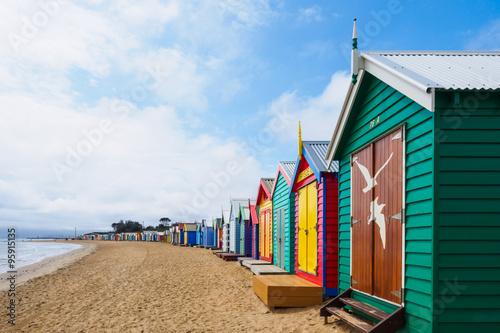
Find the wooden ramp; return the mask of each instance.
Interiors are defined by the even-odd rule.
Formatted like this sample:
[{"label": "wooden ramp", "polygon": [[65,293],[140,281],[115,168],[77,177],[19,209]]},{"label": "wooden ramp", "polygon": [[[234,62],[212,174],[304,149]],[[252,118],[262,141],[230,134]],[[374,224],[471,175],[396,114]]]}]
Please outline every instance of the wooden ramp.
[{"label": "wooden ramp", "polygon": [[276,266],[272,265],[253,265],[251,268],[252,273],[256,275],[287,275],[290,273],[289,272]]},{"label": "wooden ramp", "polygon": [[221,249],[215,246],[205,246],[205,249],[214,250],[219,250]]},{"label": "wooden ramp", "polygon": [[243,264],[244,261],[253,260],[251,257],[241,257],[237,258],[237,259],[240,264],[240,265],[244,265]]},{"label": "wooden ramp", "polygon": [[226,261],[235,261],[240,257],[244,257],[244,255],[238,254],[229,253],[225,253],[220,255],[220,257]]},{"label": "wooden ramp", "polygon": [[222,255],[225,254],[229,254],[226,252],[222,251],[218,251],[213,253],[218,257],[221,258]]},{"label": "wooden ramp", "polygon": [[242,265],[250,269],[254,265],[271,265],[271,263],[267,261],[261,260],[257,260],[254,259],[250,260],[244,260],[246,261],[242,262]]},{"label": "wooden ramp", "polygon": [[278,307],[307,307],[322,303],[323,299],[323,288],[313,283],[294,275],[253,275],[253,290],[266,305],[271,309]]}]

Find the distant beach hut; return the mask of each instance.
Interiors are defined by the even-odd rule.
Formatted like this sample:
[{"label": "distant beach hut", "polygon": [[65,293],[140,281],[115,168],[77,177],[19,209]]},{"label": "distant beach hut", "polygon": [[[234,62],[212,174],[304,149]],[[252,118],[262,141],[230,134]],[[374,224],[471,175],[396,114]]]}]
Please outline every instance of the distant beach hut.
[{"label": "distant beach hut", "polygon": [[239,210],[239,214],[238,218],[240,231],[240,254],[250,257],[252,254],[252,227],[249,221],[250,219],[250,211],[249,206],[251,202],[248,198],[245,205],[240,204]]},{"label": "distant beach hut", "polygon": [[196,238],[196,243],[197,245],[201,245],[202,244],[203,236],[203,230],[204,220],[202,220],[202,222],[198,224],[197,223]]},{"label": "distant beach hut", "polygon": [[214,233],[213,238],[214,236],[214,246],[219,247],[217,248],[222,248],[222,241],[223,233],[222,218],[214,218],[213,221]]},{"label": "distant beach hut", "polygon": [[248,203],[248,199],[231,199],[230,205],[229,224],[229,230],[230,242],[229,253],[240,254],[241,236],[240,238],[241,229],[238,223],[239,210],[240,204],[247,205]]},{"label": "distant beach hut", "polygon": [[230,244],[230,228],[229,219],[230,211],[228,210],[222,210],[222,215],[223,233],[222,246],[222,250],[226,252],[229,252]]},{"label": "distant beach hut", "polygon": [[337,296],[338,278],[338,220],[337,216],[338,208],[338,163],[335,162],[328,166],[325,159],[328,143],[327,141],[302,141],[299,122],[299,154],[292,179],[289,196],[295,195],[295,274],[324,288],[324,296]]},{"label": "distant beach hut", "polygon": [[202,236],[202,240],[201,244],[205,246],[214,246],[214,236],[213,221],[212,223],[208,222],[210,221],[204,220],[202,224],[203,231]]},{"label": "distant beach hut", "polygon": [[183,226],[184,239],[184,243],[183,244],[187,246],[191,246],[196,245],[196,237],[197,223],[184,223]]},{"label": "distant beach hut", "polygon": [[[377,326],[387,324],[386,318],[399,324],[383,332],[395,332],[397,328],[405,332],[500,332],[500,257],[499,242],[500,220],[500,147],[500,52],[424,51],[360,52],[355,49],[352,56],[353,78],[328,150],[327,161],[340,160],[339,180],[341,208],[339,212],[340,229],[339,288],[344,300],[354,299],[364,307],[371,306],[384,311]],[[321,315],[328,316],[348,304],[340,299],[322,309]]]},{"label": "distant beach hut", "polygon": [[252,232],[252,250],[251,257],[256,260],[259,259],[259,222],[255,204],[249,204],[250,215],[249,222],[250,226],[251,224]]},{"label": "distant beach hut", "polygon": [[271,194],[273,205],[273,237],[274,259],[274,265],[286,270],[293,274],[295,270],[295,193],[290,193],[291,180],[295,169],[296,162],[279,162],[276,180],[272,189]]},{"label": "distant beach hut", "polygon": [[178,228],[179,237],[178,240],[178,244],[185,244],[185,240],[184,225],[186,223],[179,223]]},{"label": "distant beach hut", "polygon": [[273,178],[261,178],[259,185],[256,203],[259,221],[259,259],[271,262],[273,261],[273,226],[272,201],[271,192],[275,179]]}]

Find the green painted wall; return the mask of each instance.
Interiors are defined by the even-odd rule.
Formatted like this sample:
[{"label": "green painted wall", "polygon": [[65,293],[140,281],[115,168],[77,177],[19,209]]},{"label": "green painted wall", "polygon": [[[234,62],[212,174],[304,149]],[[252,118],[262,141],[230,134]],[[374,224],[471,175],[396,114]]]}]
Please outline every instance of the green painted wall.
[{"label": "green painted wall", "polygon": [[500,332],[500,93],[474,92],[463,92],[457,96],[452,92],[436,94],[435,129],[437,139],[435,164],[436,180],[435,194],[438,199],[435,204],[435,251],[436,255],[435,282],[435,312],[438,316],[435,325],[435,331],[446,332]]},{"label": "green painted wall", "polygon": [[285,269],[292,274],[294,274],[295,262],[295,220],[291,221],[291,217],[295,217],[295,194],[292,194],[292,198],[288,197],[289,192],[289,188],[288,184],[280,172],[277,181],[276,188],[273,194],[273,242],[274,264],[277,265],[278,256],[277,247],[277,233],[278,231],[277,226],[278,220],[277,211],[284,207],[285,207]]},{"label": "green painted wall", "polygon": [[[405,270],[405,284],[406,292],[405,299],[407,324],[403,332],[432,332],[432,257],[433,253],[432,240],[433,230],[432,226],[433,216],[433,152],[434,148],[433,131],[433,114],[392,88],[366,72],[335,157],[340,162],[339,183],[339,293],[350,288],[350,155],[374,140],[402,124],[406,124],[406,218],[405,235],[406,239]],[[355,293],[353,297],[388,311],[396,310],[394,306],[360,294]]]}]

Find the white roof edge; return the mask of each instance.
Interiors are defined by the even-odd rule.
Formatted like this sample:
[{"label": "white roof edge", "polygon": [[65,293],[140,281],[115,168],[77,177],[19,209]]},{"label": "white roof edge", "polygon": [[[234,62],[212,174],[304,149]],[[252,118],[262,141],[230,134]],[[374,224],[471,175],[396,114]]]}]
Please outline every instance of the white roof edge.
[{"label": "white roof edge", "polygon": [[362,53],[361,55],[364,59],[365,70],[387,84],[410,98],[420,105],[432,112],[434,112],[434,88],[432,87],[426,86],[421,83],[381,62],[366,54]]},{"label": "white roof edge", "polygon": [[356,84],[351,83],[348,90],[347,95],[342,108],[331,140],[326,153],[325,160],[327,160],[328,169],[330,168],[341,137],[343,133],[344,129],[352,107],[353,102],[358,92],[359,88],[364,76],[365,70],[360,68],[358,75]]}]

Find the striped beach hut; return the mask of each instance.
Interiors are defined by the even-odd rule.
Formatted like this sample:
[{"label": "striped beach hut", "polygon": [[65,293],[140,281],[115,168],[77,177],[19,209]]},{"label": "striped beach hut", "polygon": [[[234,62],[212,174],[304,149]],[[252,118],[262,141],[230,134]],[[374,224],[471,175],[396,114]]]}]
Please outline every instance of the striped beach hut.
[{"label": "striped beach hut", "polygon": [[290,193],[291,182],[295,168],[296,162],[279,162],[278,169],[275,179],[274,185],[271,191],[271,195],[273,204],[273,241],[274,261],[274,265],[284,269],[293,274],[295,270],[295,193]]},{"label": "striped beach hut", "polygon": [[335,161],[328,166],[325,160],[326,153],[329,141],[302,141],[299,122],[299,154],[292,179],[289,196],[295,195],[295,274],[324,288],[324,296],[337,296],[338,278],[338,219],[337,215],[338,205],[338,165]]},{"label": "striped beach hut", "polygon": [[261,178],[259,185],[256,203],[258,213],[259,225],[259,259],[271,262],[273,261],[273,226],[272,201],[271,192],[275,179],[273,178]]},{"label": "striped beach hut", "polygon": [[212,221],[214,230],[213,235],[214,240],[213,241],[213,245],[219,248],[222,248],[222,234],[223,230],[222,223],[222,218],[213,218]]},{"label": "striped beach hut", "polygon": [[257,213],[256,212],[256,205],[254,204],[249,204],[250,215],[249,224],[251,225],[252,229],[252,250],[251,257],[256,260],[259,259],[259,226],[258,222],[259,222]]},{"label": "striped beach hut", "polygon": [[247,256],[251,256],[252,250],[252,228],[249,222],[250,218],[250,211],[249,206],[251,202],[248,198],[245,206],[240,203],[238,220],[240,229],[240,254]]},{"label": "striped beach hut", "polygon": [[[340,231],[339,290],[345,296],[384,312],[377,318],[384,332],[394,332],[399,329],[405,332],[500,332],[500,203],[500,52],[412,52],[360,52],[356,48],[353,52],[353,78],[328,150],[327,161],[340,160],[339,180],[341,207],[339,213]],[[326,317],[348,304],[336,301],[322,309],[321,314]],[[398,324],[389,326],[388,319]]]},{"label": "striped beach hut", "polygon": [[222,246],[222,250],[226,252],[229,252],[230,244],[230,226],[229,219],[230,211],[228,210],[222,210],[222,223],[223,229]]},{"label": "striped beach hut", "polygon": [[248,205],[248,199],[231,199],[230,205],[229,222],[229,227],[230,233],[229,231],[230,241],[229,252],[237,254],[240,254],[241,236],[240,238],[241,230],[238,219],[240,205]]}]

